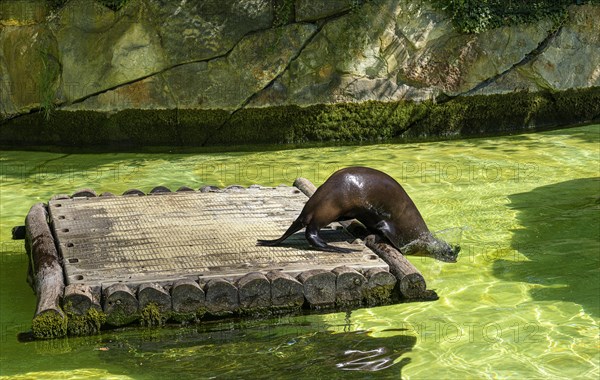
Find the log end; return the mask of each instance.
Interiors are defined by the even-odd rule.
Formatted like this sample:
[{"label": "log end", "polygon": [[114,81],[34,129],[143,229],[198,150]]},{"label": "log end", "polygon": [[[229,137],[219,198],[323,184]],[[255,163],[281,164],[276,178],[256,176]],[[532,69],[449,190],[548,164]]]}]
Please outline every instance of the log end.
[{"label": "log end", "polygon": [[66,336],[67,332],[67,319],[62,311],[54,309],[48,309],[39,313],[33,318],[32,325],[32,331],[34,336],[39,339],[52,339]]}]

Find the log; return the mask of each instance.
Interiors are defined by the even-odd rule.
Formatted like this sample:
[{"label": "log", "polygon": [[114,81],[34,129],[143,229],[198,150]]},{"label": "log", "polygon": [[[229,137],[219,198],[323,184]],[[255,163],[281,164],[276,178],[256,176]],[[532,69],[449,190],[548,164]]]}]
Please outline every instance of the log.
[{"label": "log", "polygon": [[71,198],[86,197],[97,197],[97,195],[95,191],[93,189],[85,188],[86,189],[81,189],[77,191],[71,195]]},{"label": "log", "polygon": [[56,194],[51,197],[50,201],[59,200],[67,199],[71,199],[71,197],[67,194]]},{"label": "log", "polygon": [[432,295],[426,289],[426,282],[422,275],[399,251],[390,245],[384,242],[382,238],[376,235],[370,235],[365,238],[365,245],[375,252],[390,266],[390,272],[397,278],[399,286],[399,290],[402,297],[410,299],[419,298],[428,298]]},{"label": "log", "polygon": [[47,221],[48,214],[45,205],[40,202],[32,206],[25,220],[26,230],[26,247],[29,257],[28,281],[37,294],[37,305],[32,324],[33,334],[38,338],[52,338],[65,336],[67,332],[67,319],[59,304],[64,290],[64,279],[63,270],[60,264],[57,249]]},{"label": "log", "polygon": [[297,309],[301,308],[304,302],[303,285],[297,280],[288,274],[278,271],[269,271],[266,276],[271,284],[271,299],[272,307],[278,311]]},{"label": "log", "polygon": [[141,317],[141,324],[144,326],[163,326],[171,314],[171,307],[172,303],[170,294],[161,285],[154,283],[144,283],[139,286],[137,291],[139,306]]},{"label": "log", "polygon": [[239,185],[229,185],[223,190],[226,192],[236,192],[245,190],[245,188],[243,186]]},{"label": "log", "polygon": [[367,281],[365,277],[357,271],[347,266],[342,266],[333,269],[332,273],[336,274],[336,305],[342,307],[353,306],[360,305],[364,297],[365,290]]},{"label": "log", "polygon": [[193,191],[195,190],[191,188],[186,186],[182,186],[180,187],[175,191],[178,192],[188,192]]},{"label": "log", "polygon": [[143,309],[150,304],[153,304],[157,306],[161,312],[169,312],[171,309],[171,297],[169,293],[160,285],[155,283],[146,283],[142,284],[138,287],[137,296],[138,300],[140,309]]},{"label": "log", "polygon": [[206,308],[209,313],[214,316],[227,316],[237,312],[239,309],[239,304],[238,289],[230,282],[224,279],[216,278],[208,281],[205,286],[206,296]]},{"label": "log", "polygon": [[145,193],[138,189],[131,189],[127,190],[121,195],[126,196],[144,196],[145,194]]},{"label": "log", "polygon": [[107,323],[113,326],[123,326],[138,320],[140,316],[139,311],[139,302],[130,288],[126,285],[122,283],[116,283],[103,290],[103,309],[106,315],[106,323]]},{"label": "log", "polygon": [[171,190],[168,188],[164,186],[156,186],[148,193],[151,194],[158,194],[171,193]]},{"label": "log", "polygon": [[83,284],[70,284],[64,289],[63,304],[65,311],[78,315],[84,315],[92,308],[98,311],[102,311],[100,303],[100,287],[93,287]]},{"label": "log", "polygon": [[106,322],[106,317],[100,305],[100,286],[93,287],[82,284],[70,284],[65,289],[63,300],[63,308],[68,316],[68,334],[74,336],[90,335],[99,333],[102,326]]},{"label": "log", "polygon": [[205,185],[200,188],[199,191],[203,193],[214,192],[221,192],[221,190],[219,187],[210,185]]},{"label": "log", "polygon": [[100,197],[114,197],[115,195],[114,193],[110,192],[104,192],[100,194]]},{"label": "log", "polygon": [[248,314],[257,314],[255,313],[265,314],[269,309],[271,305],[271,286],[269,281],[264,274],[257,272],[251,272],[240,278],[236,283],[239,293],[239,300],[241,311]]},{"label": "log", "polygon": [[24,226],[16,226],[12,228],[12,240],[21,240],[25,239],[26,235],[26,227]]},{"label": "log", "polygon": [[394,275],[382,268],[372,268],[366,271],[365,276],[368,281],[365,291],[365,300],[368,305],[376,305],[390,302],[392,297],[393,291],[396,285],[397,281]]},{"label": "log", "polygon": [[334,306],[336,299],[336,275],[332,272],[321,269],[315,269],[302,272],[297,279],[303,284],[304,290],[304,296],[310,307],[315,308],[322,308]]},{"label": "log", "polygon": [[299,177],[294,181],[293,186],[297,188],[301,191],[308,197],[310,198],[314,193],[317,189],[315,185],[311,183],[308,179],[301,177]]},{"label": "log", "polygon": [[175,314],[175,319],[182,321],[188,319],[193,319],[202,317],[206,311],[205,291],[196,282],[190,279],[182,279],[174,282],[171,291],[172,308]]}]

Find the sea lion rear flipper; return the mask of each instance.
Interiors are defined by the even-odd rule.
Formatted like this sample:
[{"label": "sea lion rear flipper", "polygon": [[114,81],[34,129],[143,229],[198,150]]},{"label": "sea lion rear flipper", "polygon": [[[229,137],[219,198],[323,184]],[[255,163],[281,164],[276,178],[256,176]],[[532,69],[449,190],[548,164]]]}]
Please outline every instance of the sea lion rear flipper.
[{"label": "sea lion rear flipper", "polygon": [[257,239],[257,246],[274,246],[279,244],[290,236],[304,227],[303,222],[298,217],[291,225],[288,229],[280,238],[272,240],[267,240]]},{"label": "sea lion rear flipper", "polygon": [[322,251],[340,253],[350,253],[355,252],[355,250],[344,248],[332,246],[328,244],[320,237],[319,233],[319,227],[314,225],[309,225],[306,229],[305,235],[307,240],[309,241],[310,245]]}]

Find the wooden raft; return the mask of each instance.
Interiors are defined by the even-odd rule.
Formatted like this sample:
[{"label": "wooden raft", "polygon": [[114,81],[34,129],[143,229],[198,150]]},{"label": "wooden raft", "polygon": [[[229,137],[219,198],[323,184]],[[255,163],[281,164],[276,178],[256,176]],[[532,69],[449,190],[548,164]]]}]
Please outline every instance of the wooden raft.
[{"label": "wooden raft", "polygon": [[[96,333],[105,325],[120,326],[137,321],[144,325],[160,325],[168,321],[194,321],[202,318],[238,315],[257,315],[278,312],[292,312],[304,307],[313,309],[384,304],[401,300],[436,299],[435,293],[427,290],[422,276],[400,253],[374,235],[368,236],[357,222],[334,223],[321,231],[322,237],[332,245],[352,249],[354,253],[340,254],[315,250],[309,246],[302,231],[287,239],[280,247],[255,246],[258,238],[270,239],[280,236],[297,216],[315,187],[306,179],[297,179],[294,187],[282,186],[276,188],[231,186],[223,190],[209,186],[196,191],[184,187],[173,193],[165,187],[154,188],[147,196],[139,190],[129,190],[121,196],[105,193],[98,196],[91,190],[83,190],[71,195],[56,195],[46,204],[36,203],[27,215],[25,230],[26,247],[30,258],[29,280],[39,299],[32,327],[35,337],[45,338]],[[365,240],[356,239],[348,230]]]}]

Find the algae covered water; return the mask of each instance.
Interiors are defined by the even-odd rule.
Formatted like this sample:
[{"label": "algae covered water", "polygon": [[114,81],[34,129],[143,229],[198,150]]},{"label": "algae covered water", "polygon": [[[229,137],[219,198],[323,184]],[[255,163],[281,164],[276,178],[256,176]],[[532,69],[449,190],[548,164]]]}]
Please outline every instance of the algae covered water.
[{"label": "algae covered water", "polygon": [[[600,369],[600,126],[594,125],[561,130],[504,137],[412,144],[389,144],[251,152],[186,154],[69,154],[2,151],[0,171],[0,376],[11,379],[287,378],[385,378],[423,379],[504,378],[598,379]],[[403,304],[341,312],[222,322],[159,329],[125,328],[90,337],[20,342],[18,337],[29,330],[36,299],[25,281],[27,262],[22,241],[10,241],[10,228],[21,224],[31,204],[85,187],[117,194],[134,187],[147,191],[160,184],[169,187],[213,185],[289,184],[300,175],[319,185],[336,169],[354,165],[370,166],[388,172],[404,186],[433,232],[457,227],[462,230],[462,250],[457,263],[442,263],[429,258],[410,258],[440,297],[439,301]]]}]

